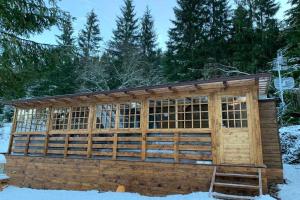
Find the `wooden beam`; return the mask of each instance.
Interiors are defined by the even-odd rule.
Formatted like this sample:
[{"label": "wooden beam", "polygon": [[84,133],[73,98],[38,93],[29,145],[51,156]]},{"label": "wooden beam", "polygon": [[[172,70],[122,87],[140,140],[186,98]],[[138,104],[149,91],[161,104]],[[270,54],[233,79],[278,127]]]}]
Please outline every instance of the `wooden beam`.
[{"label": "wooden beam", "polygon": [[192,85],[194,86],[195,90],[201,90],[202,89],[201,86],[200,86],[197,84]]},{"label": "wooden beam", "polygon": [[150,89],[145,89],[145,92],[152,95],[158,94],[157,93]]},{"label": "wooden beam", "polygon": [[229,88],[228,87],[228,82],[227,81],[223,81],[224,90],[225,89]]},{"label": "wooden beam", "polygon": [[179,162],[179,137],[180,133],[176,132],[174,134],[174,141],[173,139],[174,143],[174,162],[177,163]]},{"label": "wooden beam", "polygon": [[46,130],[45,140],[44,147],[44,156],[48,155],[47,154],[48,146],[49,136],[49,132],[52,127],[51,128],[52,124],[52,107],[49,108],[49,109],[47,121]]},{"label": "wooden beam", "polygon": [[12,150],[14,135],[15,131],[16,133],[17,118],[17,114],[18,110],[16,107],[14,110],[14,114],[13,119],[11,132],[10,136],[9,145],[8,154],[11,154]]},{"label": "wooden beam", "polygon": [[128,91],[125,91],[124,93],[134,99],[136,99],[136,95],[135,95]]},{"label": "wooden beam", "polygon": [[112,159],[115,160],[117,159],[117,147],[118,143],[117,145],[118,141],[118,134],[116,133],[114,133],[113,140],[113,147],[112,151],[113,151]]},{"label": "wooden beam", "polygon": [[92,154],[92,144],[93,146],[92,137],[92,133],[94,125],[95,120],[94,119],[94,118],[96,114],[95,111],[96,113],[96,107],[95,105],[91,105],[90,108],[89,116],[88,121],[88,141],[87,154],[87,158],[90,158]]},{"label": "wooden beam", "polygon": [[179,91],[177,90],[173,87],[168,87],[168,90],[174,92],[172,93],[177,93]]},{"label": "wooden beam", "polygon": [[64,150],[64,158],[66,158],[68,154],[69,139],[70,135],[66,134],[68,135],[65,135],[65,139]]}]

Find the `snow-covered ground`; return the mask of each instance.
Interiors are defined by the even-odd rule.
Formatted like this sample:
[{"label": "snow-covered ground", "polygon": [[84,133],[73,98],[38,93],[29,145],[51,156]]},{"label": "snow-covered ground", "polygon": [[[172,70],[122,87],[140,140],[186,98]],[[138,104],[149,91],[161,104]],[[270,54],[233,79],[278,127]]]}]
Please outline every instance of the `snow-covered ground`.
[{"label": "snow-covered ground", "polygon": [[280,192],[279,193],[279,197],[283,200],[293,200],[300,199],[300,165],[289,165],[285,164],[284,167],[284,176],[286,180],[286,184],[279,185]]},{"label": "snow-covered ground", "polygon": [[[198,192],[185,195],[171,195],[164,197],[150,197],[144,196],[134,193],[123,193],[109,192],[87,191],[76,191],[54,190],[41,190],[26,188],[21,188],[10,186],[0,192],[0,200],[20,200],[18,199],[27,200],[70,200],[68,199],[77,200],[83,200],[87,199],[92,200],[213,200],[209,196],[207,192]],[[283,200],[293,200],[300,199],[300,165],[290,165],[284,164],[284,174],[287,181],[287,184],[278,185],[280,189],[279,193],[279,197]],[[7,152],[11,124],[5,124],[3,128],[0,128],[0,152]],[[298,126],[292,126],[294,127],[282,128],[279,132],[294,130],[296,135],[300,134],[298,131],[300,127]],[[270,195],[266,195],[256,199],[259,200],[276,200],[269,196]],[[0,161],[5,161],[3,156],[0,155]]]},{"label": "snow-covered ground", "polygon": [[[68,200],[72,199],[73,200],[87,200],[85,199],[92,200],[212,200],[214,199],[209,197],[208,192],[198,192],[185,195],[171,195],[164,197],[152,197],[144,196],[134,193],[125,193],[109,192],[87,191],[75,191],[53,190],[39,190],[24,188],[19,188],[10,186],[3,190],[5,191],[0,192],[0,200],[20,200],[18,199],[26,200]],[[275,200],[267,195],[256,199],[258,200]]]}]

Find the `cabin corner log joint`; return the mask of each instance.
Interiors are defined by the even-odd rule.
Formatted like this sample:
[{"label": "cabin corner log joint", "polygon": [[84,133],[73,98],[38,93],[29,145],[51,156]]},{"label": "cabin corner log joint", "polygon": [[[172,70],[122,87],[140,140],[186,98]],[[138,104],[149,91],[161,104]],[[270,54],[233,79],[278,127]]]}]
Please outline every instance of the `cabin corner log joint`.
[{"label": "cabin corner log joint", "polygon": [[247,172],[252,173],[261,172],[262,187],[266,193],[267,182],[280,182],[282,178],[282,170],[280,150],[275,114],[275,105],[273,101],[259,101],[259,95],[265,95],[270,76],[266,74],[259,74],[236,77],[224,78],[203,81],[193,81],[173,84],[98,92],[86,93],[29,99],[16,100],[9,103],[16,107],[7,159],[7,171],[11,179],[11,184],[37,188],[62,189],[77,189],[81,190],[90,189],[115,190],[118,185],[124,185],[126,190],[151,195],[162,195],[176,193],[186,193],[196,191],[208,191],[215,167],[224,171],[234,169],[239,173]]}]

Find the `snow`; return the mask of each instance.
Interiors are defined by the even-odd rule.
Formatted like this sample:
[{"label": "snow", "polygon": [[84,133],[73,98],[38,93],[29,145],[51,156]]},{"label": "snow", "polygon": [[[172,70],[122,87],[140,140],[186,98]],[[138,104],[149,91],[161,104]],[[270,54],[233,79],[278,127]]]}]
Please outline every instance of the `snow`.
[{"label": "snow", "polygon": [[279,193],[279,197],[283,200],[295,200],[297,196],[300,198],[300,165],[292,165],[284,164],[284,176],[286,180],[287,184],[283,184],[279,185],[280,192]]},{"label": "snow", "polygon": [[[6,153],[8,150],[9,140],[11,127],[11,123],[4,123],[4,126],[0,128],[0,153]],[[1,155],[0,157],[0,163],[1,161]]]},{"label": "snow", "polygon": [[[10,186],[3,190],[0,194],[0,200],[20,200],[18,199],[26,200],[70,200],[68,199],[77,200],[81,200],[85,199],[94,200],[100,200],[98,199],[105,200],[200,200],[198,199],[205,200],[211,200],[214,198],[210,198],[208,192],[197,192],[185,195],[171,195],[164,197],[153,197],[143,196],[136,193],[126,193],[109,192],[87,191],[76,191],[54,190],[41,190],[25,188],[21,188]],[[267,195],[266,195],[255,199],[259,200],[275,200]]]},{"label": "snow", "polygon": [[0,180],[6,179],[10,178],[8,176],[4,174],[0,174]]},{"label": "snow", "polygon": [[295,126],[291,126],[283,127],[279,129],[281,141],[282,150],[283,154],[283,159],[285,163],[293,164],[295,163],[299,163],[300,161],[299,154],[300,156],[300,125],[293,125]]}]

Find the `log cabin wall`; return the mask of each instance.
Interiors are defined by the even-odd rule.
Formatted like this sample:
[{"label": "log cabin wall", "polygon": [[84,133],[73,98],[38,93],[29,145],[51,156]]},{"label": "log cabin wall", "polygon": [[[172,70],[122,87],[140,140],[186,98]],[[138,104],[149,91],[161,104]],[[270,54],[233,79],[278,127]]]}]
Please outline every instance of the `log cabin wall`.
[{"label": "log cabin wall", "polygon": [[260,121],[261,126],[263,153],[263,157],[264,163],[267,167],[267,173],[268,179],[270,183],[282,183],[283,179],[283,172],[282,159],[280,141],[278,129],[277,118],[276,106],[276,102],[273,98],[268,100],[263,100],[259,101],[259,105],[260,115],[261,123]]},{"label": "log cabin wall", "polygon": [[[199,191],[208,191],[213,171],[213,165],[177,164],[165,163],[143,162],[120,161],[87,159],[61,158],[12,156],[7,156],[7,173],[10,177],[10,184],[22,187],[27,187],[41,189],[55,189],[78,190],[88,190],[115,191],[118,185],[124,185],[127,192],[136,192],[144,195],[157,196],[173,194],[184,194]],[[257,168],[253,167],[247,167],[229,166],[225,168],[229,171],[253,173],[257,172]],[[263,167],[262,172],[264,192],[267,192],[267,182],[265,174],[265,170]]]}]

